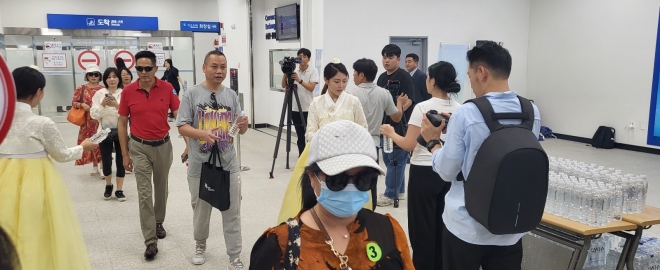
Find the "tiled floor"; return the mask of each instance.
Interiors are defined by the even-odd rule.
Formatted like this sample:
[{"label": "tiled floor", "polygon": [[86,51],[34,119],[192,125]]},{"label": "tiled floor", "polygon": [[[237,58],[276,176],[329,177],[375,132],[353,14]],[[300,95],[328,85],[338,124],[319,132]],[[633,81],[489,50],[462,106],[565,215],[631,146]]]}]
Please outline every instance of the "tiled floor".
[{"label": "tiled floor", "polygon": [[[79,167],[69,163],[57,165],[67,184],[78,213],[93,269],[118,269],[225,269],[228,262],[224,244],[220,212],[215,211],[211,220],[211,233],[208,241],[207,262],[202,266],[193,266],[190,262],[194,249],[190,196],[187,185],[185,165],[177,161],[185,146],[183,140],[179,138],[176,129],[172,129],[175,161],[170,172],[167,218],[164,224],[168,234],[166,238],[159,241],[159,253],[155,261],[146,263],[143,257],[144,247],[139,221],[135,179],[132,174],[127,175],[124,190],[127,197],[126,203],[115,200],[103,201],[104,180],[89,176],[91,165]],[[268,227],[275,225],[282,197],[292,172],[285,169],[285,143],[281,144],[274,172],[275,179],[269,179],[275,141],[273,129],[251,130],[241,138],[242,165],[251,169],[242,173],[242,208],[243,262],[248,266],[250,251],[254,242]],[[649,175],[650,194],[648,204],[660,207],[660,177],[659,173],[660,156],[619,150],[598,150],[583,144],[557,140],[549,140],[542,143],[549,154],[620,169],[627,172]],[[390,207],[378,208],[378,213],[390,212],[407,231],[406,200],[397,209]],[[63,122],[58,126],[70,146],[74,145],[77,137],[77,128],[56,116],[55,121]],[[293,168],[297,157],[297,148],[293,144],[290,161]],[[660,229],[650,229],[645,233],[660,237]],[[380,180],[379,191],[384,190],[384,183]]]}]

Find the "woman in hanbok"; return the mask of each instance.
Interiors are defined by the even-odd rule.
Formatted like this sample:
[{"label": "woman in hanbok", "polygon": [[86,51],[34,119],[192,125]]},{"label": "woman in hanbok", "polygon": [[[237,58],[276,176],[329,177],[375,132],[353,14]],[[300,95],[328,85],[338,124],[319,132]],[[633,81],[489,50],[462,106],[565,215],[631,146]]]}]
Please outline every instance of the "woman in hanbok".
[{"label": "woman in hanbok", "polygon": [[[308,143],[312,139],[314,135],[323,125],[334,122],[338,120],[348,120],[354,122],[368,130],[368,125],[360,100],[355,96],[343,93],[347,85],[348,79],[348,72],[345,66],[336,57],[332,62],[326,65],[324,69],[324,75],[325,84],[321,96],[315,97],[310,106],[305,136]],[[300,156],[297,163],[284,196],[278,219],[278,224],[287,221],[287,219],[297,216],[302,209],[302,197],[306,194],[311,194],[311,189],[304,193],[300,187],[299,182],[307,165],[309,143]],[[365,208],[372,209],[370,200],[365,206]]]},{"label": "woman in hanbok", "polygon": [[95,150],[98,146],[85,139],[77,146],[68,148],[55,124],[50,118],[33,114],[32,108],[36,107],[44,96],[45,78],[39,71],[32,67],[21,67],[12,72],[16,87],[17,97],[16,109],[11,127],[5,139],[0,145],[0,225],[7,233],[15,245],[22,269],[36,269],[40,270],[55,269],[91,269],[85,244],[77,216],[68,191],[59,172],[49,157],[58,162],[67,162],[82,158],[83,151]]}]

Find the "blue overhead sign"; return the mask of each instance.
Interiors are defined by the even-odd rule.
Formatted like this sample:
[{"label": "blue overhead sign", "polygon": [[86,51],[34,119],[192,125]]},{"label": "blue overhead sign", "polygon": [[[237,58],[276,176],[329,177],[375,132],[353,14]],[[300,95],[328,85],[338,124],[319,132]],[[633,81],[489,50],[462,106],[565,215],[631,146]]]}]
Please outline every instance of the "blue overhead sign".
[{"label": "blue overhead sign", "polygon": [[61,29],[98,29],[121,30],[146,30],[153,31],[158,30],[158,17],[117,16],[95,15],[56,14],[47,14],[47,22],[48,28]]},{"label": "blue overhead sign", "polygon": [[189,21],[181,21],[180,24],[180,30],[182,31],[195,32],[213,32],[218,33],[220,28],[220,23],[218,22],[211,22]]}]

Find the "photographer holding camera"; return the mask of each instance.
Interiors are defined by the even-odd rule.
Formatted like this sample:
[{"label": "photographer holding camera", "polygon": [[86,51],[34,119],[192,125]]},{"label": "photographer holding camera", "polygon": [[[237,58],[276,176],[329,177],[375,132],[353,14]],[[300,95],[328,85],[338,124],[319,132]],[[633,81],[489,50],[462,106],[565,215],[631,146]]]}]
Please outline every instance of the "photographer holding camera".
[{"label": "photographer holding camera", "polygon": [[[314,97],[313,92],[319,80],[319,75],[317,69],[308,67],[311,56],[311,51],[305,48],[301,48],[297,53],[299,61],[298,68],[294,70],[291,74],[292,79],[297,87],[301,108],[299,108],[295,98],[292,104],[292,110],[291,119],[295,127],[297,138],[297,144],[300,155],[304,151],[306,144],[305,136],[306,128],[301,121],[301,112],[306,124],[308,117],[308,109]],[[286,73],[282,78],[281,86],[286,89],[288,85]]]},{"label": "photographer holding camera", "polygon": [[[414,83],[409,73],[399,67],[401,51],[400,47],[394,44],[388,44],[383,49],[381,53],[383,67],[387,70],[378,77],[377,85],[390,91],[393,100],[396,104],[398,98],[401,94],[405,94],[409,98],[402,107],[404,111],[404,117],[399,121],[395,121],[389,116],[384,117],[383,124],[391,124],[395,129],[398,135],[405,136],[408,124],[412,111],[412,103],[415,98],[414,93]],[[383,150],[383,161],[387,168],[385,185],[386,183],[386,188],[385,192],[379,195],[377,205],[380,206],[388,206],[393,204],[395,199],[405,199],[405,178],[404,174],[409,154],[410,153],[395,144],[393,153],[385,153]],[[381,148],[384,145],[381,139]]]},{"label": "photographer holding camera", "polygon": [[431,117],[441,121],[442,117],[437,112],[450,113],[460,107],[459,103],[451,99],[450,95],[460,93],[461,87],[456,80],[457,72],[451,63],[441,61],[432,65],[428,69],[428,76],[426,80],[426,91],[433,97],[415,105],[409,123],[408,129],[405,137],[396,134],[394,128],[387,124],[382,125],[380,129],[381,134],[390,138],[405,151],[412,151],[410,163],[408,190],[408,226],[409,236],[413,253],[413,261],[416,269],[442,269],[442,235],[444,224],[442,219],[445,203],[445,196],[449,190],[451,183],[444,182],[437,173],[433,171],[430,152],[426,147],[426,143],[422,144],[418,143],[418,138],[421,134],[422,120],[425,115],[432,113]]},{"label": "photographer holding camera", "polygon": [[[432,156],[432,168],[444,181],[451,182],[451,187],[445,199],[445,208],[442,218],[445,224],[442,236],[442,247],[443,269],[447,270],[460,269],[466,270],[497,269],[520,270],[523,256],[522,237],[527,232],[505,233],[493,233],[473,216],[478,212],[472,212],[466,201],[476,199],[467,195],[472,181],[479,181],[471,176],[476,175],[484,179],[492,176],[482,174],[485,167],[503,161],[493,160],[475,162],[475,158],[483,152],[479,150],[489,143],[488,139],[492,138],[490,126],[507,125],[506,130],[514,131],[518,128],[526,128],[521,133],[527,137],[498,137],[509,141],[499,144],[504,148],[505,143],[514,147],[530,141],[538,143],[538,136],[540,128],[540,114],[538,108],[527,100],[518,97],[517,93],[509,88],[508,80],[512,65],[512,57],[506,49],[494,42],[490,41],[474,47],[466,54],[469,63],[468,74],[473,92],[477,98],[461,106],[451,115],[442,112],[443,118],[449,118],[449,126],[445,130],[445,119],[437,126],[431,123],[426,115],[423,119],[421,133]],[[527,171],[536,171],[518,163],[513,165],[522,169],[506,171],[516,179],[525,179],[517,185],[524,186],[525,182],[532,183],[534,179],[524,177]],[[490,193],[494,196],[525,197],[524,193],[516,191],[515,185],[508,185],[507,193]],[[486,101],[491,105],[492,116],[487,121],[477,104]],[[526,111],[526,119],[497,118],[497,113],[504,113],[516,115]],[[446,141],[444,145],[439,139],[442,132],[446,132]],[[497,153],[497,148],[485,148]],[[527,218],[521,214],[521,223]],[[529,189],[535,192],[536,186]],[[516,226],[520,225],[516,218]],[[501,119],[496,122],[491,119]]]}]

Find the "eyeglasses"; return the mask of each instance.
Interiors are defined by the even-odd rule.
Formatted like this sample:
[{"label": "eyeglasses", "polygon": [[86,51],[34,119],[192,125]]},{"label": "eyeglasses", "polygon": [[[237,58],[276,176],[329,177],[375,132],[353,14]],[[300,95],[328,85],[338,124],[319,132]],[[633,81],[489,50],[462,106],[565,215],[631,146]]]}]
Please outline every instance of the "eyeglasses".
[{"label": "eyeglasses", "polygon": [[86,74],[91,77],[100,77],[101,75],[101,73],[95,72],[91,73]]},{"label": "eyeglasses", "polygon": [[135,69],[139,72],[144,72],[142,71],[150,72],[155,68],[152,66],[136,66]]},{"label": "eyeglasses", "polygon": [[344,189],[348,184],[351,179],[358,190],[363,191],[369,191],[377,182],[378,176],[378,172],[371,170],[366,170],[354,175],[349,175],[345,172],[337,175],[331,176],[326,176],[325,183],[329,190],[334,191],[340,191]]}]

